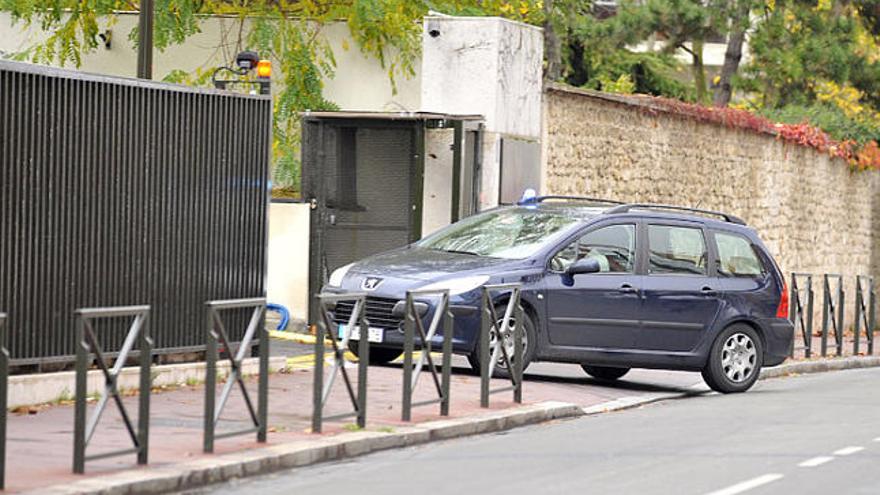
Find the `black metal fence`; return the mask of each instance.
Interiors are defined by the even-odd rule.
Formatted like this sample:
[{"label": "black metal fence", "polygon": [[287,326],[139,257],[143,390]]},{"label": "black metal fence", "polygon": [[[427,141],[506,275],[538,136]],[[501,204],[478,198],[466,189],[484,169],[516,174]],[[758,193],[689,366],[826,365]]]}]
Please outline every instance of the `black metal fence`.
[{"label": "black metal fence", "polygon": [[[265,253],[272,108],[269,97],[231,94],[142,81],[104,77],[0,60],[0,306],[8,315],[9,347],[14,365],[74,360],[74,308],[150,304],[152,328],[158,354],[204,349],[201,307],[205,300],[240,298],[264,293]],[[230,316],[231,340],[240,341],[249,314],[244,310]],[[110,337],[103,343],[108,357],[118,353],[124,332],[102,332]],[[101,323],[122,329],[120,322]]]},{"label": "black metal fence", "polygon": [[794,336],[790,356],[795,357],[798,351],[802,351],[805,358],[813,357],[817,353],[814,338],[818,338],[818,354],[822,357],[827,357],[831,353],[837,356],[844,355],[848,330],[852,329],[852,354],[857,356],[862,354],[874,355],[874,341],[877,330],[876,312],[877,300],[874,278],[870,276],[858,275],[854,277],[854,284],[855,293],[852,326],[848,328],[846,318],[846,277],[836,274],[825,274],[821,276],[822,286],[821,326],[815,334],[814,329],[814,316],[816,310],[813,280],[820,276],[806,273],[792,273],[790,288],[790,319],[794,325]]}]

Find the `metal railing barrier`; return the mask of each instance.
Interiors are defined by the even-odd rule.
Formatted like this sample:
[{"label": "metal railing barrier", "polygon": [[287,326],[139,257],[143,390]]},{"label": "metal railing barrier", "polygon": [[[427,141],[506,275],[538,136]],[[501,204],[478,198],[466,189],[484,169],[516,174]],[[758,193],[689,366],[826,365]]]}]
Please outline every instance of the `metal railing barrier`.
[{"label": "metal railing barrier", "polygon": [[[266,304],[265,298],[247,298],[242,299],[206,301],[206,326],[207,332],[204,427],[203,450],[206,454],[213,452],[215,439],[256,433],[258,442],[267,442],[269,338],[263,322]],[[235,384],[238,384],[252,424],[250,428],[217,434],[216,430],[220,417]],[[258,403],[255,409],[245,384],[242,369],[242,362],[251,350],[251,343],[259,330],[259,351]],[[247,328],[234,354],[220,311],[253,308]],[[217,374],[218,344],[222,345],[230,364],[230,370],[225,384],[219,398],[219,403],[215,403]]]},{"label": "metal railing barrier", "polygon": [[[151,386],[150,370],[152,361],[152,342],[147,325],[151,306],[134,306],[95,308],[82,308],[75,310],[76,346],[76,368],[73,473],[83,474],[86,461],[137,453],[137,464],[147,464],[148,457],[149,406]],[[112,398],[116,404],[134,447],[87,456],[86,449],[95,431],[108,402]],[[117,382],[118,376],[136,342],[138,346],[140,367],[139,378],[139,400],[138,423],[136,431],[121,398]],[[134,317],[112,369],[108,368],[106,360],[93,325],[93,320]],[[87,402],[88,396],[87,381],[88,367],[92,353],[105,378],[104,391],[97,403],[87,425]]]},{"label": "metal railing barrier", "polygon": [[7,417],[8,391],[9,352],[7,346],[7,332],[6,328],[7,314],[0,312],[0,490],[5,489],[5,471],[6,449]]},{"label": "metal railing barrier", "polygon": [[[365,316],[366,293],[350,293],[348,294],[317,294],[316,299],[320,314],[318,321],[315,348],[315,369],[313,387],[313,400],[312,433],[321,433],[323,421],[356,416],[357,426],[363,429],[366,425],[367,388],[367,373],[369,361],[369,324]],[[350,401],[353,407],[353,412],[324,417],[323,411],[338,374],[342,375]],[[345,352],[356,326],[359,328],[357,394],[355,394],[350,377],[345,367]],[[341,301],[355,302],[346,325],[337,325],[331,311]],[[328,382],[324,384],[324,339],[329,337],[333,354],[333,363]]]},{"label": "metal railing barrier", "polygon": [[[450,383],[452,348],[452,342],[454,330],[453,316],[449,307],[449,290],[414,290],[407,292],[405,307],[402,416],[402,421],[411,421],[411,408],[426,405],[440,403],[440,416],[448,416],[450,401]],[[437,394],[437,398],[412,403],[412,394],[416,387],[422,370],[427,362]],[[442,362],[441,377],[438,378],[437,368],[431,355],[433,339],[442,323]],[[425,330],[420,309],[427,309],[427,304],[415,302],[417,297],[437,300],[433,315],[427,331]],[[417,363],[413,365],[414,348],[417,336],[421,352]]]},{"label": "metal railing barrier", "polygon": [[[821,347],[821,357],[827,357],[828,337],[829,331],[834,330],[836,353],[839,357],[843,354],[843,341],[844,319],[845,297],[843,282],[843,276],[836,274],[825,274],[823,277],[823,303],[822,324]],[[836,290],[832,290],[832,279],[836,281]]]},{"label": "metal railing barrier", "polygon": [[[794,326],[794,335],[792,341],[791,357],[795,356],[795,351],[804,351],[804,357],[810,358],[812,354],[814,300],[813,279],[812,274],[792,272],[791,276],[790,319]],[[796,346],[798,333],[803,337],[803,347]]]},{"label": "metal railing barrier", "polygon": [[[481,407],[485,408],[489,407],[489,395],[512,390],[515,403],[522,403],[522,387],[523,369],[522,365],[523,349],[523,309],[520,303],[521,297],[521,283],[510,284],[484,285],[482,289],[482,319],[479,350],[481,373]],[[511,382],[511,386],[490,390],[490,383],[495,367],[500,362],[506,366]],[[501,319],[497,314],[492,293],[509,292],[510,296]],[[513,356],[510,356],[504,344],[512,331],[514,340]],[[494,345],[490,342],[493,335],[495,339]]]},{"label": "metal railing barrier", "polygon": [[856,278],[855,312],[854,343],[853,351],[855,356],[859,356],[862,327],[864,325],[867,347],[867,355],[873,355],[874,343],[874,336],[876,324],[876,316],[875,312],[876,302],[876,295],[874,281],[874,277],[858,275]]}]

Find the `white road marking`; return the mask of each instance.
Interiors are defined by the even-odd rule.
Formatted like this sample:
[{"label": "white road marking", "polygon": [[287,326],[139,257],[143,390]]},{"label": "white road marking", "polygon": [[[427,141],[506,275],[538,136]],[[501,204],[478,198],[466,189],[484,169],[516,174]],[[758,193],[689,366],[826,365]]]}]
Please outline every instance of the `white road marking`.
[{"label": "white road marking", "polygon": [[880,442],[880,437],[876,437],[878,438],[874,438],[873,441],[876,442]]},{"label": "white road marking", "polygon": [[797,465],[800,467],[815,467],[821,465],[830,461],[834,460],[834,457],[828,456],[818,456],[820,457],[815,457],[807,460]]},{"label": "white road marking", "polygon": [[837,456],[847,456],[865,449],[864,447],[858,446],[850,446],[838,450],[832,453]]},{"label": "white road marking", "polygon": [[728,487],[717,491],[712,492],[707,495],[735,495],[752,489],[778,480],[785,476],[782,474],[775,473],[763,475]]}]

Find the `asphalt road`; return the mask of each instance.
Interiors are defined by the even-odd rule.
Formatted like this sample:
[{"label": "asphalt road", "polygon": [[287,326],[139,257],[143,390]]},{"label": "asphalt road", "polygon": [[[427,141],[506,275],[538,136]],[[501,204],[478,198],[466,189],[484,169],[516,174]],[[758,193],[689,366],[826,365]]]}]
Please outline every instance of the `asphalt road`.
[{"label": "asphalt road", "polygon": [[423,492],[435,494],[490,493],[521,494],[563,493],[704,494],[880,494],[880,476],[876,470],[880,459],[880,369],[866,369],[761,381],[750,393],[726,396],[710,394],[659,403],[636,409],[523,428],[499,434],[472,437],[382,453],[329,464],[318,465],[230,483],[204,490],[211,493],[310,494],[377,494]]}]

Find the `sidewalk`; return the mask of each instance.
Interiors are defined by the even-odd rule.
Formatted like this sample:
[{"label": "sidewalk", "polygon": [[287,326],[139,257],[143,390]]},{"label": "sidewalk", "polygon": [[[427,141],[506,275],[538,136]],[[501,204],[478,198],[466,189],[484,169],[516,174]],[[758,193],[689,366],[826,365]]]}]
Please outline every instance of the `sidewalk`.
[{"label": "sidewalk", "polygon": [[[183,462],[223,460],[224,454],[292,444],[323,444],[330,438],[355,435],[354,419],[325,422],[323,435],[310,433],[312,398],[312,373],[308,365],[308,355],[291,360],[295,365],[287,372],[270,376],[268,444],[258,444],[253,435],[216,440],[214,455],[201,454],[204,389],[200,386],[185,386],[177,390],[153,393],[151,403],[149,466],[137,467],[134,455],[86,462],[86,475],[72,475],[73,405],[50,406],[32,414],[10,414],[8,422],[7,487],[8,492],[34,491],[130,470],[141,473],[170,467]],[[700,379],[699,374],[657,371],[634,371],[618,384],[601,384],[589,378],[575,365],[537,363],[527,371],[523,397],[524,406],[560,399],[586,409],[621,399],[688,392]],[[413,422],[400,422],[402,369],[399,364],[369,367],[367,432],[391,433],[446,418],[439,416],[439,404],[413,408]],[[487,414],[479,405],[479,378],[472,375],[462,359],[456,357],[451,388],[451,418],[468,418]],[[117,409],[110,403],[88,448],[88,454],[130,447],[129,440]],[[234,390],[216,432],[231,431],[249,426],[245,406],[240,393]],[[351,410],[341,376],[337,380],[325,413],[330,415]],[[517,410],[524,407],[513,404],[511,392],[491,395],[491,411]],[[434,387],[429,373],[424,371],[414,395],[414,401],[433,398]],[[133,420],[137,413],[137,397],[126,397],[124,401]],[[256,379],[247,383],[256,398]],[[353,380],[357,375],[356,365],[348,368]],[[505,385],[503,380],[494,380],[493,388]]]}]

